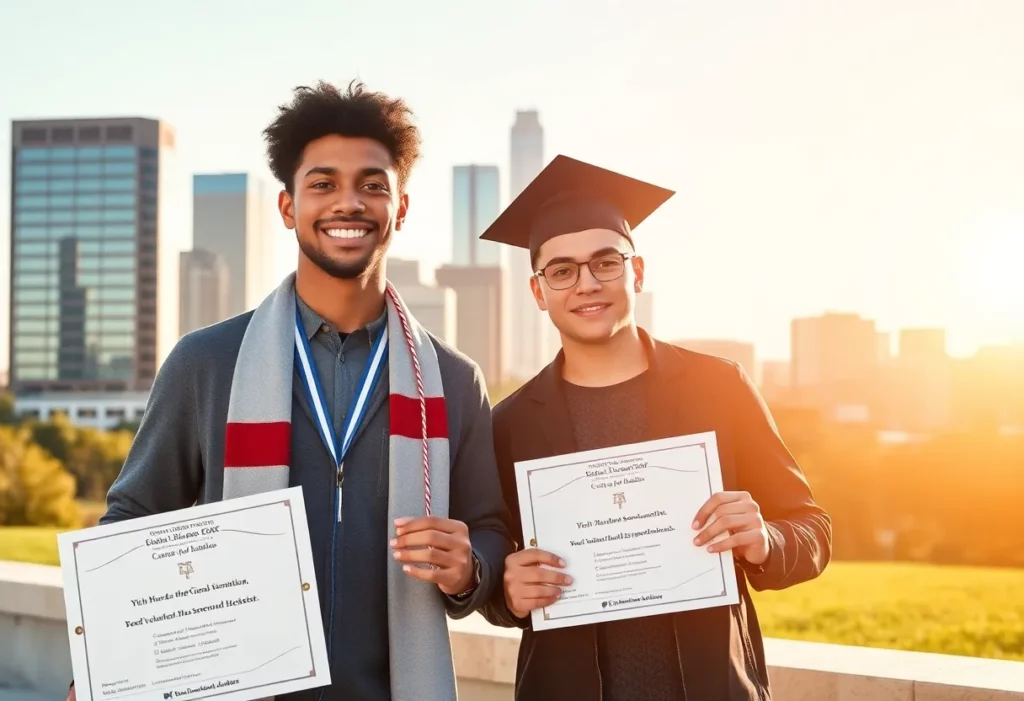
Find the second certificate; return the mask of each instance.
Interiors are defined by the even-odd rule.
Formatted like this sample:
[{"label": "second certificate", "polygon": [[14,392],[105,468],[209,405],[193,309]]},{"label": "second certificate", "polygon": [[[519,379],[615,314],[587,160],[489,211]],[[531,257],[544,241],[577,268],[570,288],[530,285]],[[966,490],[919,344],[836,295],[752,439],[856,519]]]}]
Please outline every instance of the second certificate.
[{"label": "second certificate", "polygon": [[723,490],[715,433],[704,433],[517,463],[516,474],[524,536],[528,544],[561,556],[573,581],[554,605],[532,612],[533,629],[540,630],[733,604],[739,600],[731,552],[713,553],[692,543],[697,533],[690,527],[697,512],[713,493]]}]

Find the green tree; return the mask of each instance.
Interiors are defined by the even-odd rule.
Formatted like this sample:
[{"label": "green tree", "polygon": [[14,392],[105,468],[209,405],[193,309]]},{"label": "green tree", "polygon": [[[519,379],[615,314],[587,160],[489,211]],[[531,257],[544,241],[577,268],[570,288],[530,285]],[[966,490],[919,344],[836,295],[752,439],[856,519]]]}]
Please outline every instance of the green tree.
[{"label": "green tree", "polygon": [[132,434],[126,431],[101,431],[94,429],[82,428],[77,430],[73,441],[69,447],[65,465],[78,482],[77,496],[91,501],[102,501],[114,480],[120,472],[132,442]]},{"label": "green tree", "polygon": [[0,391],[0,424],[7,425],[13,425],[19,423],[18,417],[15,412],[14,399],[13,394],[8,391]]},{"label": "green tree", "polygon": [[75,442],[78,431],[70,422],[66,416],[58,414],[46,422],[35,422],[31,425],[32,439],[41,447],[47,451],[55,458],[63,463],[67,462],[71,447]]},{"label": "green tree", "polygon": [[0,525],[54,526],[64,528],[78,528],[82,519],[75,499],[75,480],[62,466],[60,462],[32,442],[30,432],[25,429],[0,425]]}]

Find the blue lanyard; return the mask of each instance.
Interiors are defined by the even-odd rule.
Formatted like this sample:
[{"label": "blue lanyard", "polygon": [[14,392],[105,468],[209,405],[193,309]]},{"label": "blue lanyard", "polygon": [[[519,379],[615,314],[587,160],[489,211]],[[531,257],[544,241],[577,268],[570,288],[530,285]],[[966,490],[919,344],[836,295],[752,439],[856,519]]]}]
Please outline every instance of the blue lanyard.
[{"label": "blue lanyard", "polygon": [[[296,307],[295,334],[295,348],[301,376],[308,399],[316,417],[317,428],[337,467],[336,516],[332,530],[331,549],[329,622],[326,631],[328,655],[332,654],[334,627],[336,576],[337,529],[342,513],[343,462],[358,426],[365,415],[374,388],[383,368],[388,339],[387,326],[382,330],[372,344],[370,356],[364,369],[358,390],[353,398],[345,423],[341,443],[337,441],[324,394],[315,369],[315,362],[304,329],[300,312]],[[319,700],[323,699],[324,689],[320,689]]]},{"label": "blue lanyard", "polygon": [[331,454],[337,469],[337,510],[336,517],[340,522],[343,473],[343,463],[357,428],[365,415],[374,388],[384,365],[384,356],[387,346],[387,328],[383,328],[372,344],[370,356],[364,369],[358,390],[354,396],[344,425],[340,443],[336,437],[324,393],[315,370],[315,362],[303,326],[301,317],[297,308],[295,326],[296,352],[307,397],[313,409],[321,438]]}]

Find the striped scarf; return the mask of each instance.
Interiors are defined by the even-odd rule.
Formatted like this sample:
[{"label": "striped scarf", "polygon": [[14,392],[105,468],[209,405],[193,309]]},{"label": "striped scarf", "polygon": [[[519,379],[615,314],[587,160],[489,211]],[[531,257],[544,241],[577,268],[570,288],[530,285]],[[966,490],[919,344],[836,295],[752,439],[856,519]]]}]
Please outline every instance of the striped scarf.
[{"label": "striped scarf", "polygon": [[[288,487],[291,444],[292,385],[295,374],[295,309],[294,272],[256,309],[245,332],[237,358],[229,401],[225,440],[224,500]],[[390,282],[386,289],[388,347],[387,351],[389,398],[389,540],[395,536],[394,519],[431,514],[447,518],[449,490],[449,452],[447,414],[437,353],[429,336],[411,314]],[[402,564],[388,557],[388,607],[392,694],[395,701],[457,698],[443,595],[436,585],[413,579],[401,571]],[[327,527],[310,523],[311,529]],[[357,563],[338,563],[340,568]]]}]

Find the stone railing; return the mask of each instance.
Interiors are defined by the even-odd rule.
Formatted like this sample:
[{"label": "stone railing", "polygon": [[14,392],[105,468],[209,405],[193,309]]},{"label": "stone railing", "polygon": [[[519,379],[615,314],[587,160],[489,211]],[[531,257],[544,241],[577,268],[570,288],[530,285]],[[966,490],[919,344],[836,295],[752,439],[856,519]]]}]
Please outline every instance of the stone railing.
[{"label": "stone railing", "polygon": [[[1024,701],[1024,663],[770,639],[765,642],[775,700],[782,701]],[[0,562],[0,701],[63,700],[71,674],[61,576],[58,568]],[[450,623],[461,701],[511,701],[519,640],[519,631],[494,628],[477,616]]]}]

